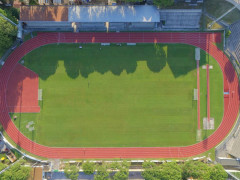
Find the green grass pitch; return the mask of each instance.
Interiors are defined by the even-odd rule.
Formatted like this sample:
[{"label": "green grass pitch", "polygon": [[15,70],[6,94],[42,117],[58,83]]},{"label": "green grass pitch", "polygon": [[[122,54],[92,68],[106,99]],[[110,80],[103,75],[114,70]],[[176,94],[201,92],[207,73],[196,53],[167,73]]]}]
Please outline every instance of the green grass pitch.
[{"label": "green grass pitch", "polygon": [[[178,44],[138,44],[134,46],[118,45],[104,46],[97,44],[84,44],[82,49],[78,49],[79,44],[60,44],[58,45],[49,45],[36,49],[24,57],[25,66],[39,74],[39,85],[43,92],[43,101],[38,101],[41,108],[41,113],[27,113],[17,114],[16,126],[29,138],[43,145],[63,147],[146,147],[169,146],[183,146],[196,143],[197,115],[197,102],[193,100],[193,89],[197,87],[195,52],[193,46]],[[214,69],[210,71],[211,95],[211,117],[216,117],[216,125],[220,124],[223,111],[223,95],[222,73],[216,61],[202,52],[200,64],[204,64],[209,60]],[[206,103],[204,99],[206,91],[206,70],[201,70],[201,104],[202,116],[206,116]],[[30,121],[34,121],[36,130],[30,133],[26,128],[26,124]],[[203,138],[207,137],[211,133],[203,133]]]}]

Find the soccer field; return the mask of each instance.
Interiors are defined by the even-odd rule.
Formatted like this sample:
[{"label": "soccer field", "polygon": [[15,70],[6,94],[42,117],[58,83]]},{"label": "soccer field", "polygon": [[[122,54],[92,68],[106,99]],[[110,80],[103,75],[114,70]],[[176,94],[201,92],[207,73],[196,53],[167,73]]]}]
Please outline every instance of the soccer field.
[{"label": "soccer field", "polygon": [[[193,100],[193,89],[197,87],[195,51],[193,46],[176,44],[139,44],[135,46],[118,45],[104,46],[97,44],[84,44],[82,49],[79,49],[77,44],[61,44],[59,45],[49,45],[36,49],[24,57],[25,66],[39,74],[39,86],[43,91],[43,101],[38,101],[41,108],[41,113],[29,113],[15,114],[19,117],[14,123],[27,137],[43,145],[63,147],[138,147],[183,146],[196,143],[197,115],[197,102]],[[210,73],[210,80],[212,92],[211,93],[211,116],[216,117],[215,128],[220,124],[223,112],[223,90],[222,73],[216,61],[209,57],[214,68]],[[201,69],[201,77],[202,99],[201,108],[203,112],[202,116],[205,116],[206,105],[205,101],[206,85],[205,71]],[[30,121],[34,121],[36,130],[30,133],[26,128],[26,124]],[[209,58],[202,51],[200,65],[204,65]],[[210,135],[205,132],[204,137]]]}]

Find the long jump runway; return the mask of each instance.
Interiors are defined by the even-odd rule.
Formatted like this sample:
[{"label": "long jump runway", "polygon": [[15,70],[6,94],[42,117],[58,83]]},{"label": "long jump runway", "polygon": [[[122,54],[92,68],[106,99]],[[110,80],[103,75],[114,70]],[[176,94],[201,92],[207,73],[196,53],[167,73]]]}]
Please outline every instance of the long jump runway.
[{"label": "long jump runway", "polygon": [[[239,107],[239,85],[237,76],[231,63],[222,51],[218,49],[214,43],[221,42],[221,33],[148,33],[125,33],[40,33],[35,37],[25,42],[12,53],[7,59],[4,65],[0,71],[0,121],[4,129],[11,139],[22,148],[35,155],[50,158],[72,158],[140,158],[177,158],[194,156],[204,152],[214,147],[220,143],[231,130],[238,115]],[[200,48],[208,52],[219,64],[223,73],[224,85],[224,92],[229,92],[229,96],[224,96],[224,113],[222,122],[216,131],[208,138],[196,144],[182,147],[164,147],[112,148],[75,148],[47,147],[33,142],[22,134],[17,128],[11,120],[7,103],[6,97],[8,81],[10,78],[14,68],[18,62],[24,55],[41,46],[54,43],[101,43],[108,43],[106,42],[114,43],[182,43],[192,45]]]}]

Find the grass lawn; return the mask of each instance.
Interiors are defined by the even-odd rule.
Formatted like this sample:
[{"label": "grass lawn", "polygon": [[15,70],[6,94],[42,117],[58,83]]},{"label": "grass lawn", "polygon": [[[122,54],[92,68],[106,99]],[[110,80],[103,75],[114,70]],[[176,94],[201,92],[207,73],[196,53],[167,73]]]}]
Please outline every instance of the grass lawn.
[{"label": "grass lawn", "polygon": [[[73,147],[138,147],[161,146],[183,146],[196,143],[197,115],[197,102],[193,100],[193,90],[197,85],[195,54],[194,47],[188,45],[170,44],[155,45],[151,44],[140,44],[136,46],[114,45],[103,47],[98,44],[89,45],[84,43],[83,49],[79,49],[77,44],[62,44],[58,45],[49,45],[36,49],[24,57],[25,65],[39,75],[39,85],[43,92],[43,101],[40,101],[41,113],[27,113],[17,114],[16,126],[27,136],[38,143],[50,146]],[[211,107],[222,106],[223,101],[215,101],[223,90],[219,84],[211,83]],[[222,78],[221,71],[213,59],[214,70],[210,74],[211,78]],[[32,133],[27,131],[26,124],[30,121],[34,121],[36,130]],[[201,65],[206,64],[206,55],[202,51]],[[218,118],[223,113],[220,107]],[[210,109],[213,116],[215,111]]]},{"label": "grass lawn", "polygon": [[[224,14],[227,11],[233,7],[233,4],[230,3],[225,0],[205,0],[205,4],[204,7],[205,7],[207,12],[212,15],[216,17],[217,18]],[[238,9],[234,9],[234,10],[221,19],[230,24],[231,24],[237,21],[238,20],[240,20],[240,11]]]},{"label": "grass lawn", "polygon": [[239,171],[237,172],[231,172],[231,174],[232,174],[238,178],[240,178],[240,172]]},{"label": "grass lawn", "polygon": [[[205,20],[204,23],[205,21],[204,28],[207,29],[208,29],[210,24],[213,22],[209,17],[205,16],[204,15]],[[211,28],[212,29],[216,30],[217,29],[223,29],[223,28],[220,24],[216,23],[214,23]]]}]

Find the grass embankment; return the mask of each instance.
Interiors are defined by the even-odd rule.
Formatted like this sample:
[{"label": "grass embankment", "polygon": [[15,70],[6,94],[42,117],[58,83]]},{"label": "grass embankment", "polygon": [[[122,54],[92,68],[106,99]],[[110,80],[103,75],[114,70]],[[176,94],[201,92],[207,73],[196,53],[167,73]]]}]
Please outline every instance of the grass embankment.
[{"label": "grass embankment", "polygon": [[[226,12],[233,7],[233,4],[230,3],[225,0],[205,0],[204,3],[205,3],[204,7],[205,6],[207,12],[217,18],[224,14]],[[240,12],[236,7],[235,9],[224,17],[223,17],[222,21],[223,20],[228,23],[231,24],[237,21],[238,20],[240,20]]]}]

